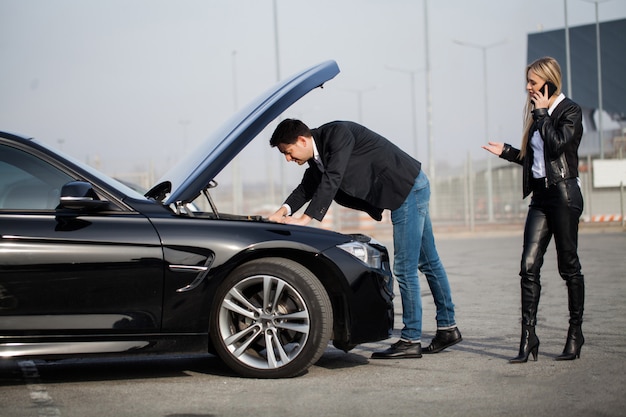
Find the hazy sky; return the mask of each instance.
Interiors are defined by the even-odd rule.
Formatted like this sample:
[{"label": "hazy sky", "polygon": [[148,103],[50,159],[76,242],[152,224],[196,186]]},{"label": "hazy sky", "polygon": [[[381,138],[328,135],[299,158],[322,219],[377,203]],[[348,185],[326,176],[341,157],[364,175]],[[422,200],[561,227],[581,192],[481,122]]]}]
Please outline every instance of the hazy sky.
[{"label": "hazy sky", "polygon": [[[414,154],[410,74],[415,80],[417,135],[417,158],[427,164],[424,0],[98,0],[0,0],[0,129],[33,136],[83,160],[88,160],[112,176],[152,167],[158,175],[209,134],[235,111],[282,78],[324,60],[335,59],[341,70],[339,76],[305,98],[283,116],[301,118],[311,127],[336,119],[360,121]],[[486,108],[489,122],[488,138],[519,144],[528,33],[564,28],[564,0],[428,0],[428,36],[431,72],[433,156],[438,163],[463,164],[470,152],[473,158],[486,158],[479,146],[487,140],[484,124]],[[240,158],[247,180],[277,174],[283,161],[276,150],[268,148],[269,130],[255,140]],[[569,27],[595,23],[595,5],[587,0],[567,0]],[[600,22],[626,18],[626,0],[609,0],[599,3]],[[278,19],[279,70],[276,66],[274,3]],[[302,169],[294,165],[284,171],[294,182],[300,179]],[[483,85],[483,46],[486,50],[488,83]],[[478,46],[460,46],[455,40]],[[483,98],[487,87],[488,107]]]}]

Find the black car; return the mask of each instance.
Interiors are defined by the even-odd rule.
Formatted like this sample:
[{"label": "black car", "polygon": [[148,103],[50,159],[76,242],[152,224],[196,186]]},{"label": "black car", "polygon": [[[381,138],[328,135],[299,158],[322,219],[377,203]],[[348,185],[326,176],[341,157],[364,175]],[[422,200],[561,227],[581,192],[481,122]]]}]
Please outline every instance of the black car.
[{"label": "black car", "polygon": [[[110,355],[216,353],[231,369],[244,376],[266,378],[290,377],[302,374],[321,357],[331,339],[335,347],[347,351],[361,343],[387,339],[393,326],[392,280],[387,249],[364,235],[346,235],[316,228],[272,223],[260,217],[221,213],[211,195],[215,176],[263,129],[303,95],[334,77],[340,71],[334,61],[325,62],[304,71],[275,86],[228,122],[209,141],[156,184],[145,196],[40,142],[9,133],[0,133],[0,357],[59,358]],[[208,199],[207,211],[198,210],[197,200]]]}]

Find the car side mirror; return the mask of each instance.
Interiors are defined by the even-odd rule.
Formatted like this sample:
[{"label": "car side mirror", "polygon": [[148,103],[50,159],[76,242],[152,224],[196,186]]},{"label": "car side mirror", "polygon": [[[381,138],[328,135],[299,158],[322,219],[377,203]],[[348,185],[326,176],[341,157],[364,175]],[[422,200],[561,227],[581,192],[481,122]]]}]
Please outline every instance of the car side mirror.
[{"label": "car side mirror", "polygon": [[105,207],[108,203],[107,201],[100,200],[97,194],[90,183],[79,181],[71,181],[62,186],[60,199],[59,208],[77,210],[87,209],[92,210]]}]

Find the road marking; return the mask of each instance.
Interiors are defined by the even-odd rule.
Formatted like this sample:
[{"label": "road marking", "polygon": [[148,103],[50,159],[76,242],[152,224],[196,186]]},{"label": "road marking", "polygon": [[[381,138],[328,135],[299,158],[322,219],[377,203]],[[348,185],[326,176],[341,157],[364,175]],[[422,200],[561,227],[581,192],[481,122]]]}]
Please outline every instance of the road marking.
[{"label": "road marking", "polygon": [[18,363],[21,370],[25,382],[30,392],[30,398],[37,408],[38,414],[39,417],[60,417],[61,413],[54,403],[52,398],[45,387],[41,382],[38,370],[34,362],[30,360],[20,361]]}]

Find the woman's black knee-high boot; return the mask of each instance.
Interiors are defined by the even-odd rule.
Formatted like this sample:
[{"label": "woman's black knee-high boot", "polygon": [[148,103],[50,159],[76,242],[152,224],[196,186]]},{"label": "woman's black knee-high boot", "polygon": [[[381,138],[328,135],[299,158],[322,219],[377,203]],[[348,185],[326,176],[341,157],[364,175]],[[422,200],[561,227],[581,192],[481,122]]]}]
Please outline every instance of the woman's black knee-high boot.
[{"label": "woman's black knee-high boot", "polygon": [[541,287],[539,283],[523,277],[521,280],[522,304],[522,328],[519,352],[517,357],[510,359],[509,363],[524,363],[528,361],[530,354],[532,354],[535,361],[537,360],[538,350],[540,342],[535,332],[536,319]]},{"label": "woman's black knee-high boot", "polygon": [[572,279],[567,281],[568,293],[568,304],[570,315],[569,326],[567,338],[563,353],[556,358],[556,360],[573,360],[580,357],[580,352],[585,340],[583,336],[581,327],[583,319],[584,301],[584,279],[581,277]]},{"label": "woman's black knee-high boot", "polygon": [[538,350],[540,342],[538,338],[535,333],[535,326],[531,326],[522,324],[522,332],[520,344],[519,352],[518,356],[509,360],[510,363],[523,363],[527,362],[531,353],[533,356],[533,360],[537,361]]}]

